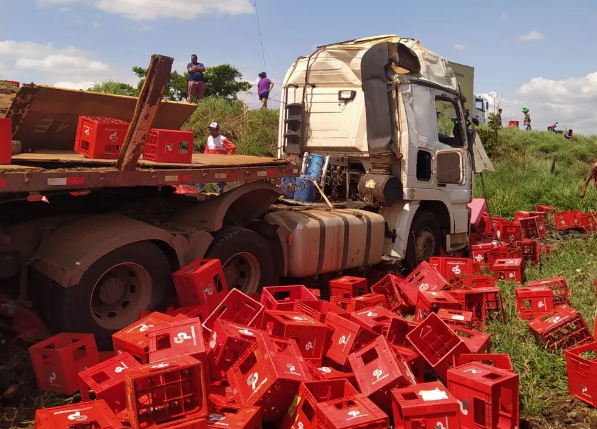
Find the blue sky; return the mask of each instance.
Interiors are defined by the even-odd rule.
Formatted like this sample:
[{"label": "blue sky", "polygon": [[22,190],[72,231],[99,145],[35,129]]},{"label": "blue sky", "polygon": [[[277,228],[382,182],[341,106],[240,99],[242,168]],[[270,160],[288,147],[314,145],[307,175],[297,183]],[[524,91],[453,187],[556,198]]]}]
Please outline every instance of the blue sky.
[{"label": "blue sky", "polygon": [[[552,0],[479,2],[468,8],[461,2],[449,8],[450,2],[431,0],[424,2],[329,0],[291,2],[287,0],[256,0],[261,22],[268,74],[279,82],[295,58],[311,52],[316,45],[371,35],[390,34],[418,38],[424,45],[451,60],[475,67],[475,92],[480,93],[496,92],[503,95],[505,116],[520,119],[520,106],[530,107],[536,128],[543,128],[554,120],[580,131],[597,133],[597,85],[597,46],[590,41],[596,40],[597,3],[586,0],[571,0],[564,4]],[[152,52],[175,57],[175,67],[182,71],[191,53],[197,53],[206,66],[227,62],[240,68],[247,80],[253,81],[264,67],[253,0],[44,0],[0,0],[0,78],[75,87],[108,78],[132,82],[136,81],[129,69],[135,65],[146,66]],[[566,15],[574,12],[573,24],[566,24]],[[256,96],[249,96],[250,105],[257,105]]]}]

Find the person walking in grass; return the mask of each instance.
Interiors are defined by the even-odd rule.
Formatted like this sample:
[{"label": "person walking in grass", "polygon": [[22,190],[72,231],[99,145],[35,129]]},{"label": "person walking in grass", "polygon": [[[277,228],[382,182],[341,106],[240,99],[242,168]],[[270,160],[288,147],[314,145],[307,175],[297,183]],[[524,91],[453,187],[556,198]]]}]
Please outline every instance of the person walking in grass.
[{"label": "person walking in grass", "polygon": [[580,194],[580,198],[584,198],[585,196],[587,186],[590,184],[591,180],[595,180],[596,191],[597,189],[597,159],[596,161],[592,166],[582,186]]},{"label": "person walking in grass", "polygon": [[259,99],[261,103],[261,109],[267,108],[267,104],[270,92],[273,90],[274,84],[267,76],[266,72],[262,72],[259,74],[260,80],[258,83],[258,89]]},{"label": "person walking in grass", "polygon": [[529,109],[525,107],[523,107],[522,111],[524,114],[524,127],[526,131],[532,131],[531,121],[531,117],[529,111]]},{"label": "person walking in grass", "polygon": [[191,55],[191,62],[187,65],[188,77],[188,103],[192,103],[196,100],[200,100],[204,98],[205,86],[204,73],[206,69],[204,65],[198,62],[198,58],[196,54]]},{"label": "person walking in grass", "polygon": [[[209,125],[208,129],[210,132],[204,152],[206,154],[214,154],[233,155],[236,150],[236,146],[226,137],[220,134],[220,127],[218,123],[214,122]],[[222,194],[224,190],[224,182],[217,183],[218,194]],[[198,188],[202,192],[204,189],[204,185],[199,183]]]}]

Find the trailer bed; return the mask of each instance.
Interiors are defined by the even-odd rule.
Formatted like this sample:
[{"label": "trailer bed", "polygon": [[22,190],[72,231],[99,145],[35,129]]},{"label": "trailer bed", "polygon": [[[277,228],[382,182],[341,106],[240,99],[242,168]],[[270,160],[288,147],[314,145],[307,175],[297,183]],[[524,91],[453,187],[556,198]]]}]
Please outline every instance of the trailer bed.
[{"label": "trailer bed", "polygon": [[239,181],[244,182],[273,179],[298,175],[299,167],[281,159],[239,155],[216,155],[194,154],[192,164],[169,164],[140,160],[136,171],[121,171],[116,168],[116,160],[105,160],[89,159],[80,154],[70,151],[39,151],[32,153],[24,153],[12,156],[12,165],[0,165],[0,194],[31,192],[43,192],[65,190],[84,190],[113,187],[152,186],[159,186]]}]

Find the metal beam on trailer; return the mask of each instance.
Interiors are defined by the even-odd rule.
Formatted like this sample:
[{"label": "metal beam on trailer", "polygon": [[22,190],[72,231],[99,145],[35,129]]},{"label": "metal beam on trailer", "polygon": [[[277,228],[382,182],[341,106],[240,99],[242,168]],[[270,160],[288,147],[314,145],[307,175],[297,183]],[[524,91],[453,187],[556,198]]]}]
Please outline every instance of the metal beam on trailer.
[{"label": "metal beam on trailer", "polygon": [[120,153],[117,164],[117,169],[123,171],[132,171],[136,170],[139,159],[143,151],[144,144],[148,137],[154,122],[155,117],[161,100],[165,92],[169,79],[173,63],[173,58],[160,55],[152,55],[150,65],[140,94],[137,103],[133,117],[131,121],[123,144]]}]

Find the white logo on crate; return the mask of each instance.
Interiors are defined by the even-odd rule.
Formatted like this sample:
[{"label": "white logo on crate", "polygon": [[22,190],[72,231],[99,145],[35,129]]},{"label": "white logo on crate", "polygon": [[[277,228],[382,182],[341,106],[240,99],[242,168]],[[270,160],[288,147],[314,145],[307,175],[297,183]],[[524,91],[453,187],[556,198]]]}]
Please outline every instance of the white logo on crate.
[{"label": "white logo on crate", "polygon": [[173,338],[173,342],[176,344],[183,344],[185,340],[190,340],[193,338],[186,333],[182,332],[180,333],[178,333],[177,336]]},{"label": "white logo on crate", "polygon": [[465,373],[468,372],[469,372],[473,374],[479,374],[483,373],[483,371],[474,369],[469,369],[464,371]]},{"label": "white logo on crate", "polygon": [[451,271],[455,274],[458,275],[460,275],[462,271],[461,270],[459,266],[460,265],[455,265],[452,269]]},{"label": "white logo on crate", "polygon": [[124,362],[120,362],[120,364],[121,366],[116,367],[114,370],[114,372],[119,373],[123,372],[126,369],[128,369],[128,367]]},{"label": "white logo on crate", "polygon": [[207,419],[208,424],[216,423],[217,422],[225,419],[226,418],[224,415],[218,414],[210,414],[208,417],[208,421]]},{"label": "white logo on crate", "polygon": [[305,350],[308,351],[312,350],[313,348],[314,350],[314,346],[313,343],[309,341],[305,346]]},{"label": "white logo on crate", "polygon": [[592,396],[587,393],[588,392],[588,388],[582,384],[580,386],[582,394],[590,398],[592,398],[590,397]]},{"label": "white logo on crate", "polygon": [[110,141],[115,142],[119,141],[118,140],[118,134],[116,130],[114,133],[109,136]]},{"label": "white logo on crate", "polygon": [[438,422],[437,421],[435,428],[433,429],[448,429],[447,427],[442,424],[444,423]]},{"label": "white logo on crate", "polygon": [[90,134],[90,128],[87,126],[85,126],[84,133],[87,136],[91,135]]},{"label": "white logo on crate", "polygon": [[429,289],[429,285],[428,283],[424,283],[419,286],[419,290],[423,291],[427,291]]},{"label": "white logo on crate", "polygon": [[539,301],[538,306],[539,308],[543,308],[547,305],[543,302],[545,301]]},{"label": "white logo on crate", "polygon": [[256,389],[256,385],[259,379],[259,374],[256,372],[252,374],[247,378],[247,385],[251,386],[254,391]]},{"label": "white logo on crate", "polygon": [[169,365],[169,363],[162,363],[155,365],[151,366],[151,369],[160,369],[167,368]]},{"label": "white logo on crate", "polygon": [[299,422],[297,426],[298,429],[304,429],[304,424],[301,422]]},{"label": "white logo on crate", "polygon": [[370,317],[377,317],[378,315],[377,313],[369,311],[368,313],[367,311],[367,316]]},{"label": "white logo on crate", "polygon": [[254,334],[250,331],[246,329],[241,329],[243,330],[239,330],[239,333],[243,335],[252,336],[254,336]]},{"label": "white logo on crate", "polygon": [[466,416],[467,415],[469,414],[470,404],[468,400],[467,399],[463,399],[463,401],[457,400],[458,404],[459,404],[461,413]]},{"label": "white logo on crate", "polygon": [[82,414],[78,411],[67,416],[68,420],[80,422],[82,421],[86,421],[88,418],[88,416],[84,415],[80,415]]},{"label": "white logo on crate", "polygon": [[148,325],[144,323],[139,327],[139,332],[142,333],[148,331],[149,327],[150,328],[155,326],[152,324]]},{"label": "white logo on crate", "polygon": [[212,349],[214,349],[216,345],[217,339],[217,334],[218,333],[214,332],[211,339],[210,340],[209,347]]},{"label": "white logo on crate", "polygon": [[295,316],[294,315],[293,320],[298,321],[306,321],[307,319],[301,316]]},{"label": "white logo on crate", "polygon": [[338,342],[341,345],[345,345],[347,344],[347,340],[346,336],[342,336],[342,338],[341,336]]},{"label": "white logo on crate", "polygon": [[57,378],[57,376],[55,372],[52,372],[49,377],[49,380],[50,384],[53,384]]},{"label": "white logo on crate", "polygon": [[369,415],[367,414],[363,414],[358,410],[351,410],[353,411],[349,411],[348,414],[350,417],[346,419],[347,421],[355,419],[361,417],[365,417]]},{"label": "white logo on crate", "polygon": [[172,152],[174,148],[174,144],[172,143],[170,144],[165,146],[166,151],[171,152]]},{"label": "white logo on crate", "polygon": [[511,279],[515,278],[515,274],[514,273],[510,273],[508,277]]},{"label": "white logo on crate", "polygon": [[481,254],[479,254],[475,256],[475,260],[478,262],[484,261],[482,260],[484,259],[483,256]]},{"label": "white logo on crate", "polygon": [[328,367],[321,367],[320,369],[319,367],[319,371],[326,373],[328,373],[328,374],[332,372],[332,370]]},{"label": "white logo on crate", "polygon": [[207,288],[204,289],[204,293],[211,296],[214,294],[214,288],[213,284],[210,283]]},{"label": "white logo on crate", "polygon": [[562,319],[563,321],[562,317],[558,316],[557,316],[553,318],[550,322],[554,324],[555,324],[561,321]]},{"label": "white logo on crate", "polygon": [[291,364],[289,363],[286,365],[290,372],[293,373],[295,370],[296,368]]},{"label": "white logo on crate", "polygon": [[383,374],[383,371],[381,369],[377,369],[373,371],[373,376],[376,377],[377,381],[378,379],[379,381]]}]

